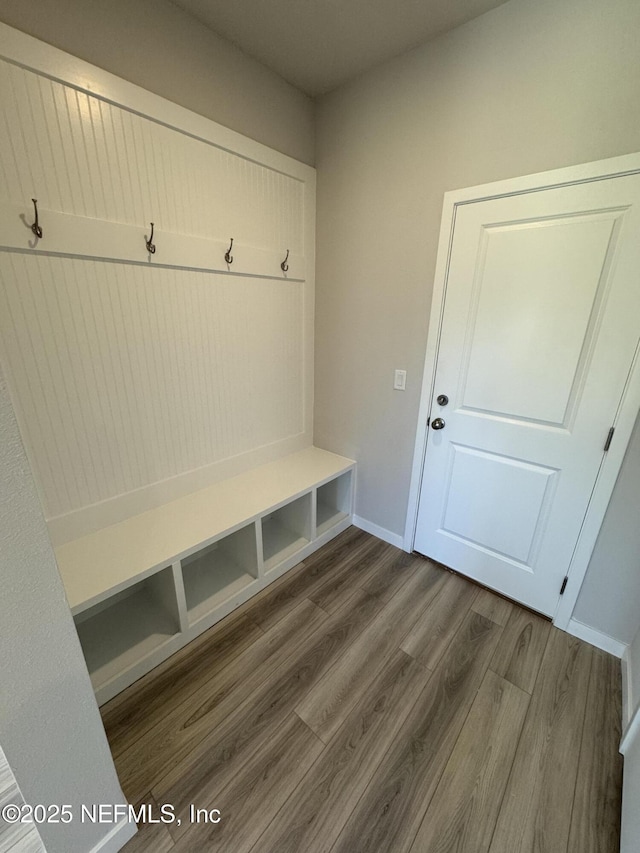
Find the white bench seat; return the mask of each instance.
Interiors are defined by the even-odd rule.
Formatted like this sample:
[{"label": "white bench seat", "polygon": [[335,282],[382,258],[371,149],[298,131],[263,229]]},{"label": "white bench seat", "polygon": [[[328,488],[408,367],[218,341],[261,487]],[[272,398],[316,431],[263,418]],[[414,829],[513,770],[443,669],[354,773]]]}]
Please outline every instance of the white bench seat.
[{"label": "white bench seat", "polygon": [[99,701],[108,699],[351,524],[355,462],[312,446],[57,547],[57,560]]}]

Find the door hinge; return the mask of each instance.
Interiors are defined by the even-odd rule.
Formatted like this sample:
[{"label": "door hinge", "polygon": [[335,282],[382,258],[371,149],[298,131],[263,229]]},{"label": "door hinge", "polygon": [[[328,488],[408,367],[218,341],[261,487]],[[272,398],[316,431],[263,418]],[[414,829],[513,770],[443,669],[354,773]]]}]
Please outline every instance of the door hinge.
[{"label": "door hinge", "polygon": [[563,595],[565,591],[567,584],[568,580],[568,576],[565,576],[562,583],[560,591],[560,595]]},{"label": "door hinge", "polygon": [[612,426],[609,431],[604,445],[603,451],[605,452],[609,450],[615,430],[616,429]]}]

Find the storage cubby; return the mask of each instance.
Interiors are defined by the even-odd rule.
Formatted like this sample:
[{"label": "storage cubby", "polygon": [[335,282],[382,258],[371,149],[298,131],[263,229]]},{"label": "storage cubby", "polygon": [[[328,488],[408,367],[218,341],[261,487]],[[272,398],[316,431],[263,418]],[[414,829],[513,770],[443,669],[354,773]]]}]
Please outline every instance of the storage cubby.
[{"label": "storage cubby", "polygon": [[349,516],[351,512],[352,488],[352,471],[348,471],[338,477],[318,487],[317,492],[316,515],[316,537],[321,535]]},{"label": "storage cubby", "polygon": [[255,524],[250,524],[210,545],[181,560],[185,593],[189,623],[191,625],[211,613],[228,599],[253,582],[258,576],[258,567]]},{"label": "storage cubby", "polygon": [[139,582],[84,611],[74,617],[81,644],[94,687],[98,689],[116,677],[137,665],[156,652],[181,631],[172,567],[168,567]]},{"label": "storage cubby", "polygon": [[99,704],[105,702],[232,611],[351,524],[352,491],[355,485],[354,461],[311,446],[112,525],[57,547],[56,554]]},{"label": "storage cubby", "polygon": [[305,495],[262,517],[262,530],[264,565],[265,571],[268,572],[308,545],[311,539],[311,493]]}]

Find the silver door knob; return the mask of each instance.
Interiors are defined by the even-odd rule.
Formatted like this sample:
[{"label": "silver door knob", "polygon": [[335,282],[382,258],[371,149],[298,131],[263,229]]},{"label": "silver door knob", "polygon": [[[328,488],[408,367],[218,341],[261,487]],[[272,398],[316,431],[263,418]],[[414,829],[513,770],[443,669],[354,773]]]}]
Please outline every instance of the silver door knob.
[{"label": "silver door knob", "polygon": [[438,417],[433,420],[431,424],[432,429],[436,430],[440,430],[444,428],[445,426],[445,422],[442,418]]}]

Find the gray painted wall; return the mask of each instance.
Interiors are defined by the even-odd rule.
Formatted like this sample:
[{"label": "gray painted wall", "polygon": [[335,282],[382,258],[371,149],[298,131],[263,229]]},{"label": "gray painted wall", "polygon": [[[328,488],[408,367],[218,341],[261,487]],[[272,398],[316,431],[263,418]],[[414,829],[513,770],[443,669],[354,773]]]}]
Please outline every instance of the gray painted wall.
[{"label": "gray painted wall", "polygon": [[[640,150],[640,57],[636,36],[640,29],[640,4],[635,0],[513,0],[472,22],[370,72],[319,101],[317,150],[318,190],[315,444],[359,460],[356,514],[400,536],[404,529],[443,195],[445,191]],[[638,602],[638,582],[622,565],[616,548],[605,561],[594,558],[580,608],[582,621],[621,639],[630,626],[617,618],[619,603],[629,597]],[[393,368],[408,369],[407,392],[393,391]],[[607,602],[595,607],[591,587],[607,588]],[[610,586],[610,565],[617,565],[618,588]],[[630,485],[637,508],[640,484]],[[637,442],[626,462],[640,457]],[[618,496],[609,515],[618,518]]]},{"label": "gray painted wall", "polygon": [[290,156],[309,164],[314,163],[314,105],[311,99],[167,0],[67,0],[1,0],[0,20],[23,31]]},{"label": "gray painted wall", "polygon": [[640,811],[637,806],[640,801],[640,737],[636,737],[625,755],[624,764],[622,821],[620,853],[637,853],[640,834]]},{"label": "gray painted wall", "polygon": [[81,804],[125,802],[121,791],[65,594],[5,383],[0,372],[0,575],[3,584],[0,599],[0,670],[3,684],[0,720],[0,742],[27,804],[70,804],[76,819],[70,824],[41,824],[39,830],[48,853],[86,853],[113,828],[109,825],[84,824],[79,820]]},{"label": "gray painted wall", "polygon": [[[574,613],[576,619],[601,631],[627,644],[631,643],[640,624],[640,418],[638,418],[592,556]],[[640,658],[635,662],[640,666]]]}]

